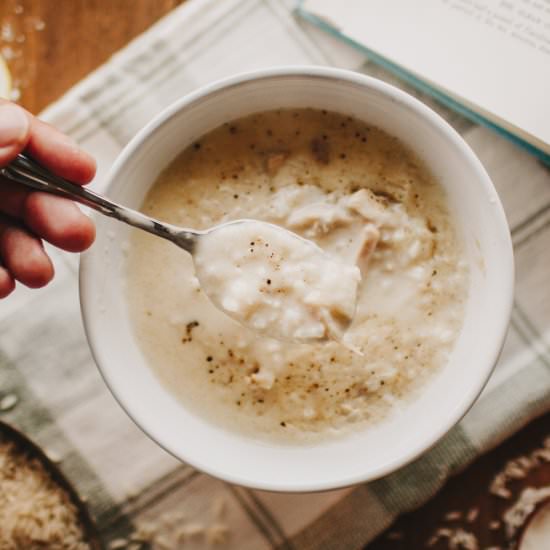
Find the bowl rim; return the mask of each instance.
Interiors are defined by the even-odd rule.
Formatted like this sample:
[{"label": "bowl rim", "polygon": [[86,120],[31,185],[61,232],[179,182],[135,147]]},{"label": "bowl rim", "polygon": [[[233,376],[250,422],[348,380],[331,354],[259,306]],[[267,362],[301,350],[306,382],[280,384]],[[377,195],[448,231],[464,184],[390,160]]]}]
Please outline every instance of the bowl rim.
[{"label": "bowl rim", "polygon": [[487,346],[487,357],[491,358],[477,370],[468,392],[464,393],[460,402],[448,416],[448,421],[432,431],[429,437],[425,437],[400,456],[360,475],[345,476],[345,471],[338,479],[325,482],[313,481],[287,483],[270,480],[253,481],[243,476],[222,471],[194,460],[193,453],[188,456],[175,448],[171,441],[162,440],[147,419],[147,415],[134,411],[131,403],[127,403],[109,377],[108,357],[104,358],[94,330],[95,318],[86,305],[87,301],[94,302],[88,288],[93,283],[88,276],[91,256],[85,253],[81,255],[79,274],[79,291],[81,311],[85,333],[94,360],[102,377],[113,396],[132,421],[149,437],[169,454],[199,470],[227,482],[255,489],[279,492],[317,492],[347,487],[381,478],[409,464],[433,447],[458,423],[474,404],[486,385],[496,365],[505,340],[512,310],[515,273],[512,242],[508,224],[500,199],[488,174],[480,161],[470,147],[452,126],[438,114],[419,100],[396,87],[373,77],[348,70],[322,66],[292,65],[272,67],[243,72],[207,84],[173,102],[158,114],[129,141],[118,156],[105,177],[105,189],[108,191],[120,170],[140,149],[146,139],[153,133],[158,131],[176,114],[210,96],[250,82],[289,77],[302,77],[326,80],[338,80],[374,91],[414,111],[447,137],[452,142],[452,146],[459,149],[477,176],[478,182],[494,201],[493,222],[497,230],[500,249],[501,281],[502,294],[500,315],[495,316],[493,331],[500,336]]}]

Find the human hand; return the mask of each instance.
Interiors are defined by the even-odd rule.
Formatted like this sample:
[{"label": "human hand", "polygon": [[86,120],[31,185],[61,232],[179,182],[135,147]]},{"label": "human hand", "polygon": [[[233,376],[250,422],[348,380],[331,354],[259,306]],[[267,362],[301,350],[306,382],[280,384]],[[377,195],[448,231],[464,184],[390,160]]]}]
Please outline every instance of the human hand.
[{"label": "human hand", "polygon": [[[15,288],[17,281],[30,288],[38,288],[46,285],[54,277],[54,267],[42,244],[42,239],[64,250],[80,253],[91,245],[95,237],[95,228],[90,219],[70,200],[41,192],[30,191],[0,177],[0,299],[8,296]],[[83,151],[66,136],[51,126],[39,120],[17,105],[0,99],[0,167],[5,166],[23,150],[54,173],[78,184],[88,183],[94,176],[96,168],[94,159]]]}]

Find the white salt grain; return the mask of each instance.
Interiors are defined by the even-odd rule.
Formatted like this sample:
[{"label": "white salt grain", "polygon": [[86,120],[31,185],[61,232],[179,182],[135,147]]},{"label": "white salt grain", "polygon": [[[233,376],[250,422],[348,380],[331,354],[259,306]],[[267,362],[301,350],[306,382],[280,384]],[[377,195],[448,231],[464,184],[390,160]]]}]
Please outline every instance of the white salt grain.
[{"label": "white salt grain", "polygon": [[438,542],[439,538],[438,536],[434,535],[426,542],[425,546],[429,548],[430,547],[432,547]]},{"label": "white salt grain", "polygon": [[533,452],[532,455],[537,464],[546,463],[550,462],[550,449],[544,448],[542,449],[538,449]]},{"label": "white salt grain", "polygon": [[466,521],[469,523],[474,523],[477,518],[479,514],[479,509],[477,508],[472,508],[467,512],[466,517]]},{"label": "white salt grain", "polygon": [[4,46],[0,49],[0,53],[5,60],[8,61],[12,60],[15,56],[15,51],[9,46]]},{"label": "white salt grain", "polygon": [[122,549],[127,547],[128,542],[126,539],[122,538],[118,538],[116,539],[115,539],[109,543],[108,548],[111,550],[117,550]]},{"label": "white salt grain", "polygon": [[461,519],[463,515],[461,511],[451,511],[446,514],[445,513],[444,520],[447,521],[456,521]]},{"label": "white salt grain", "polygon": [[15,102],[19,100],[21,96],[21,92],[20,89],[16,88],[13,88],[11,91],[10,96],[10,100]]},{"label": "white salt grain", "polygon": [[0,39],[5,42],[12,42],[14,38],[14,33],[13,28],[10,23],[6,22],[4,22],[1,27],[0,30]]},{"label": "white salt grain", "polygon": [[517,464],[525,470],[527,470],[533,467],[534,463],[532,457],[521,456],[516,459]]},{"label": "white salt grain", "polygon": [[477,539],[473,533],[464,530],[460,528],[454,529],[440,528],[435,531],[433,536],[428,540],[425,546],[430,547],[434,546],[441,539],[448,539],[448,546],[449,550],[479,550],[479,545]]},{"label": "white salt grain", "polygon": [[452,530],[447,528],[440,528],[435,531],[435,532],[430,539],[426,542],[426,547],[431,547],[435,545],[441,538],[448,538],[452,535]]},{"label": "white salt grain", "polygon": [[503,517],[506,533],[509,538],[513,537],[518,529],[523,525],[525,521],[534,510],[538,503],[550,497],[550,487],[536,489],[528,486],[521,494],[513,506],[506,511]]},{"label": "white salt grain", "polygon": [[494,478],[491,483],[489,488],[489,492],[494,495],[504,499],[509,499],[512,495],[510,490],[506,486],[507,479],[505,473],[500,471]]},{"label": "white salt grain", "polygon": [[16,394],[7,394],[1,399],[0,400],[0,410],[1,412],[5,412],[10,410],[14,408],[17,404],[19,400]]},{"label": "white salt grain", "polygon": [[173,550],[174,546],[168,538],[162,535],[159,535],[155,537],[154,542],[156,546],[162,550]]},{"label": "white salt grain", "polygon": [[47,450],[46,454],[49,459],[53,462],[57,464],[61,462],[62,461],[62,457],[57,451],[53,450]]},{"label": "white salt grain", "polygon": [[523,479],[526,477],[527,473],[529,467],[522,466],[519,462],[515,461],[511,461],[507,463],[504,472],[508,479]]},{"label": "white salt grain", "polygon": [[478,541],[474,534],[459,528],[455,531],[452,534],[449,538],[449,550],[479,550],[479,546]]},{"label": "white salt grain", "polygon": [[135,533],[131,537],[132,540],[136,540],[150,542],[154,537],[157,533],[158,527],[152,523],[146,522],[139,525]]},{"label": "white salt grain", "polygon": [[206,540],[208,544],[213,545],[224,544],[228,541],[229,535],[229,528],[224,524],[220,523],[216,523],[206,528]]}]

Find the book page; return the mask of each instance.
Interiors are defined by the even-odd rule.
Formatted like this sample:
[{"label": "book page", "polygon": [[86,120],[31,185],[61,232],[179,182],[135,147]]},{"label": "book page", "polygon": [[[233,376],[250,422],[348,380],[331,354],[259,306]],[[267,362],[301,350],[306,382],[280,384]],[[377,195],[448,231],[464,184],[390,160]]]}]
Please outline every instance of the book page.
[{"label": "book page", "polygon": [[493,121],[520,135],[528,134],[529,142],[550,153],[550,0],[423,0],[419,2],[402,0],[305,0],[303,8],[322,18],[350,38],[438,88]]}]

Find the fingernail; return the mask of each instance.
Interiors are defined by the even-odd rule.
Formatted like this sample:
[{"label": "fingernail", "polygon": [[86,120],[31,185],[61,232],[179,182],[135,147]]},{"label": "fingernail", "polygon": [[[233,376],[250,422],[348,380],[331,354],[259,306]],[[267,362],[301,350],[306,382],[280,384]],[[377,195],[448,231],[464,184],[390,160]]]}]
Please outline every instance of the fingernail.
[{"label": "fingernail", "polygon": [[0,149],[15,144],[22,143],[26,138],[29,128],[29,120],[22,109],[12,104],[8,104],[0,106]]}]

